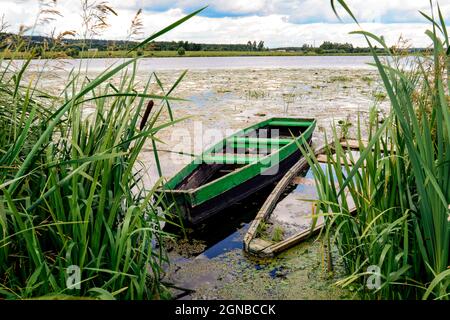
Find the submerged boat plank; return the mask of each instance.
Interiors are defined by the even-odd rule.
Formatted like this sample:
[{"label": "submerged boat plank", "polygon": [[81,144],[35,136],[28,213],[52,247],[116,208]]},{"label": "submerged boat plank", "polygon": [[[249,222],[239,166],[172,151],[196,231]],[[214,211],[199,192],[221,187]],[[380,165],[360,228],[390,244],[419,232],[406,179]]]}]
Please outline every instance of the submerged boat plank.
[{"label": "submerged boat plank", "polygon": [[[292,247],[306,240],[312,236],[318,233],[324,226],[324,222],[319,223],[313,228],[305,230],[297,234],[292,236],[284,241],[279,242],[274,244],[270,247],[265,247],[267,248],[263,249],[268,251],[263,254],[266,256],[271,256],[275,255]],[[252,245],[253,247],[253,242]]]},{"label": "submerged boat plank", "polygon": [[267,248],[273,245],[273,242],[257,238],[252,243],[250,248],[249,249],[250,251],[255,253],[263,251]]},{"label": "submerged boat plank", "polygon": [[264,221],[268,216],[274,209],[278,201],[285,189],[286,189],[296,176],[297,173],[307,165],[307,159],[302,159],[292,167],[280,181],[265,202],[250,226],[244,238],[244,249],[249,250],[250,243],[255,237],[258,230],[258,227],[262,221]]}]

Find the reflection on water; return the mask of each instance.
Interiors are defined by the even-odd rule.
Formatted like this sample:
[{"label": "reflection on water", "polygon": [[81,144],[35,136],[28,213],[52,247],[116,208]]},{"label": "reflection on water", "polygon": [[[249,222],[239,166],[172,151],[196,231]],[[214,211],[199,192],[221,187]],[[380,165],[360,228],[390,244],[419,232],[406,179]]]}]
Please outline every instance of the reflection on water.
[{"label": "reflection on water", "polygon": [[242,203],[237,203],[208,219],[188,236],[192,239],[203,242],[206,246],[206,250],[197,258],[202,259],[206,258],[211,259],[222,255],[230,251],[243,248],[243,238],[249,227],[250,223],[255,217],[265,200],[273,189],[276,184],[271,184],[249,197]]},{"label": "reflection on water", "polygon": [[201,254],[200,258],[206,258],[211,259],[215,257],[219,256],[229,251],[236,249],[243,249],[243,237],[249,228],[249,224],[245,224],[243,227],[234,232],[230,235],[221,241],[215,244]]}]

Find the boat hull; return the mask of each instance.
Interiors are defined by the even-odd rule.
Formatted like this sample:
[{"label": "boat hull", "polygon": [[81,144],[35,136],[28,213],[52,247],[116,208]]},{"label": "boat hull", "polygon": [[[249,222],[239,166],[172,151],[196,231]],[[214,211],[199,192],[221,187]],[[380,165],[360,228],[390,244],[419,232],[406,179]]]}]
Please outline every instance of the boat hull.
[{"label": "boat hull", "polygon": [[[271,175],[258,175],[215,197],[197,206],[191,206],[187,198],[181,194],[175,196],[178,205],[183,216],[184,221],[188,224],[192,226],[198,225],[205,220],[214,216],[234,204],[244,200],[260,190],[279,181],[286,173],[302,156],[300,150],[298,150],[283,160],[279,162],[277,174]],[[311,137],[308,142],[309,144],[311,141]]]}]

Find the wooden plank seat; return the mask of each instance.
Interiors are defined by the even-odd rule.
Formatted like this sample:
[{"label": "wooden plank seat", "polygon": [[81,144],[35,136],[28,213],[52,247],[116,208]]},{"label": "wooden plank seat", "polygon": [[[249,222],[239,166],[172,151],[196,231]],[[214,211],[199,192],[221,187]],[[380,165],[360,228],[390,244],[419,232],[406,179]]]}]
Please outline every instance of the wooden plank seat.
[{"label": "wooden plank seat", "polygon": [[310,124],[306,121],[294,121],[284,120],[280,121],[276,120],[274,121],[270,122],[271,126],[290,127],[308,127],[309,125]]},{"label": "wooden plank seat", "polygon": [[256,162],[261,158],[265,156],[263,155],[251,154],[214,154],[212,155],[204,155],[202,159],[204,163],[211,164],[219,163],[224,164],[248,164]]},{"label": "wooden plank seat", "polygon": [[235,147],[242,148],[248,147],[257,148],[264,148],[276,146],[283,146],[289,144],[294,140],[284,138],[280,139],[274,138],[266,138],[246,137],[234,137],[226,141],[230,144]]}]

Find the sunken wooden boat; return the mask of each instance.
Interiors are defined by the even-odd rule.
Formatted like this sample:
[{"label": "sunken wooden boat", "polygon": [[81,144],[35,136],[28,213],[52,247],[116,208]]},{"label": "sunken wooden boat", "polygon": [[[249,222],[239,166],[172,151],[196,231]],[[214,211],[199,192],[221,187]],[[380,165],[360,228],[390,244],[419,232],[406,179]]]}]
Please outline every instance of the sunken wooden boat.
[{"label": "sunken wooden boat", "polygon": [[[294,246],[316,234],[324,227],[324,219],[317,210],[316,200],[319,200],[316,183],[313,173],[306,158],[302,158],[294,165],[278,183],[263,205],[255,218],[252,222],[244,238],[244,250],[248,253],[260,257],[272,257]],[[340,143],[346,153],[347,163],[354,164],[359,157],[359,143],[355,140],[341,140]],[[317,160],[325,171],[328,159],[326,152],[330,149],[334,154],[334,144],[318,148],[314,153]],[[350,194],[346,192],[346,200],[352,213],[356,210],[353,200]],[[346,170],[343,163],[343,173]]]},{"label": "sunken wooden boat", "polygon": [[272,118],[242,130],[226,138],[205,151],[166,183],[159,191],[170,201],[175,200],[176,207],[185,224],[194,226],[220,212],[239,201],[243,200],[263,188],[279,180],[302,156],[297,143],[310,143],[316,124],[315,119],[293,118]]}]

